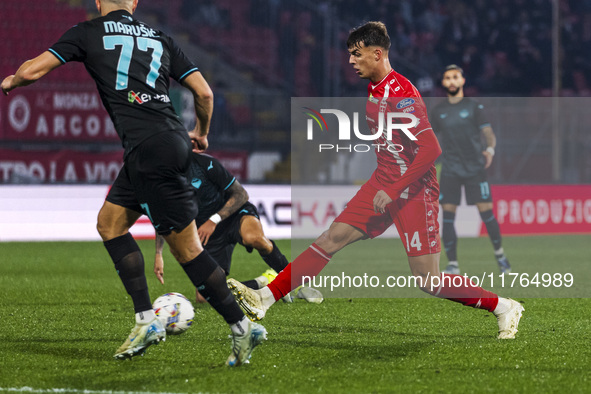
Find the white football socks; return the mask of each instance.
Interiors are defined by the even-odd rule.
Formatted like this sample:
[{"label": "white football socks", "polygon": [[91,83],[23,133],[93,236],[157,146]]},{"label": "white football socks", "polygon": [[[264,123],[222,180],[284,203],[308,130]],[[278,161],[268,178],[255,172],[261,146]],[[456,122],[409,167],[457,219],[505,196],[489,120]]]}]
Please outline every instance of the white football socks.
[{"label": "white football socks", "polygon": [[275,299],[273,294],[269,288],[268,287],[264,287],[259,290],[258,291],[261,296],[263,304],[267,309],[272,306],[275,302]]},{"label": "white football socks", "polygon": [[148,324],[153,320],[156,318],[155,311],[152,309],[144,311],[135,314],[136,322],[136,324],[143,325]]},{"label": "white football socks", "polygon": [[230,325],[233,334],[242,336],[246,334],[248,331],[248,325],[250,322],[246,316],[244,316],[241,320],[234,324]]},{"label": "white football socks", "polygon": [[261,275],[262,276],[257,277],[254,279],[257,283],[260,289],[268,285],[269,282],[267,278],[266,277]]}]

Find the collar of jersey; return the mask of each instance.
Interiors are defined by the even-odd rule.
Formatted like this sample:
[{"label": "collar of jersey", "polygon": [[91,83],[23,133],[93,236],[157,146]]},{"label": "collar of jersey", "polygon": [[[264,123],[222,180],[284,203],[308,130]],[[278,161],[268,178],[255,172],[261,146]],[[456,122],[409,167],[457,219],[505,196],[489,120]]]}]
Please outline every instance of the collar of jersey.
[{"label": "collar of jersey", "polygon": [[118,9],[120,10],[114,10],[107,14],[108,15],[106,16],[111,15],[121,14],[131,16],[133,15],[128,11],[123,9]]},{"label": "collar of jersey", "polygon": [[388,73],[382,80],[375,85],[371,84],[372,90],[374,89],[384,82],[388,77],[394,70],[392,68],[390,72],[388,72]]}]

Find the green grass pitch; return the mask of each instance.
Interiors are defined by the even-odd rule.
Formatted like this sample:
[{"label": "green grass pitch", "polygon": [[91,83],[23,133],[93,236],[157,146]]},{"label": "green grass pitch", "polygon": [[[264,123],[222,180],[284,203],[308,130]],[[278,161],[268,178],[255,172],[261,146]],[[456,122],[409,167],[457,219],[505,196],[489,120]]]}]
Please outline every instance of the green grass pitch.
[{"label": "green grass pitch", "polygon": [[[210,307],[198,306],[194,326],[182,335],[168,337],[165,343],[149,348],[145,356],[128,361],[116,361],[112,357],[133,326],[132,306],[101,242],[0,243],[0,392],[86,392],[251,393],[322,393],[543,392],[591,392],[590,298],[518,298],[526,308],[517,339],[510,341],[496,341],[496,320],[491,314],[435,298],[328,298],[318,306],[301,301],[275,305],[263,322],[269,332],[269,339],[254,352],[250,365],[234,369],[227,368],[224,363],[230,351],[229,329]],[[569,264],[577,264],[577,281],[588,286],[591,273],[588,236],[551,236],[547,237],[506,237],[504,245],[514,267],[535,271],[559,270]],[[141,243],[145,255],[148,280],[153,299],[166,292],[177,291],[193,299],[193,287],[169,254],[165,255],[165,285],[159,285],[152,272],[153,245],[150,240]],[[462,267],[468,270],[496,269],[488,239],[460,239],[459,256]],[[249,255],[239,246],[234,254],[233,277],[247,279],[261,273],[266,267],[257,254]],[[392,272],[407,275],[409,271],[399,241],[375,240],[370,242],[390,253]],[[353,246],[350,253],[335,256],[333,264],[338,268],[347,264],[347,258],[359,259]],[[291,242],[282,240],[279,244],[289,257]]]}]

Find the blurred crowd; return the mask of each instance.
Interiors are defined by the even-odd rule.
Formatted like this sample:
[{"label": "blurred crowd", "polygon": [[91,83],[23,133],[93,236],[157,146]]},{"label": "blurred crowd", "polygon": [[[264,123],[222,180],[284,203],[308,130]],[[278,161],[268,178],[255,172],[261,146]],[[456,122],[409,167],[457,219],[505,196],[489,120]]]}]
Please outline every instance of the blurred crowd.
[{"label": "blurred crowd", "polygon": [[[448,64],[454,63],[463,67],[470,82],[468,87],[470,95],[522,95],[547,96],[551,94],[552,78],[552,0],[359,0],[309,1],[253,0],[240,2],[247,5],[247,13],[241,13],[245,21],[237,23],[230,3],[208,0],[197,4],[191,0],[184,0],[180,12],[181,17],[193,24],[206,25],[214,29],[239,34],[245,30],[243,23],[254,29],[260,28],[267,40],[270,31],[278,49],[272,52],[273,59],[260,59],[265,83],[279,85],[291,95],[304,96],[328,94],[347,95],[363,86],[347,65],[347,51],[343,46],[350,29],[368,20],[381,20],[387,25],[392,39],[391,59],[395,68],[413,80],[426,95],[440,95],[439,80],[442,68]],[[563,68],[562,82],[563,96],[585,96],[589,94],[589,83],[591,76],[591,0],[560,0]],[[251,66],[258,62],[256,53],[229,53],[239,58],[251,57]],[[272,70],[265,69],[265,64],[275,65]],[[337,88],[326,88],[337,83]]]},{"label": "blurred crowd", "polygon": [[[464,69],[472,87],[472,95],[489,95],[493,94],[545,96],[550,94],[552,81],[552,5],[550,0],[368,0],[364,3],[353,0],[341,0],[339,7],[339,17],[349,25],[355,25],[360,20],[382,20],[388,25],[393,44],[392,53],[394,59],[402,59],[415,67],[415,78],[429,77],[438,82],[442,68],[447,64],[456,63]],[[591,70],[591,0],[560,0],[563,77],[562,86],[567,95],[588,95],[588,81]]]}]

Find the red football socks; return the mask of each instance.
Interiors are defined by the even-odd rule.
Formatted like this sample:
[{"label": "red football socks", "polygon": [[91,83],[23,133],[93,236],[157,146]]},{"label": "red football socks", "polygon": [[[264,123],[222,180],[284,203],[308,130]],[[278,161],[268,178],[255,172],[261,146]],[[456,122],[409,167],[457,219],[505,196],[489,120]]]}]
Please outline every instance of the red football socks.
[{"label": "red football socks", "polygon": [[448,299],[452,301],[458,302],[466,306],[470,306],[475,308],[484,309],[493,312],[498,303],[498,297],[496,294],[477,286],[468,278],[464,276],[452,274],[441,274],[441,281],[439,287],[435,288],[432,293],[435,297]]},{"label": "red football socks", "polygon": [[275,300],[278,300],[289,293],[292,290],[303,284],[304,280],[308,280],[318,275],[330,260],[332,256],[327,253],[316,244],[313,244],[302,253],[282,271],[278,275],[268,286],[274,296]]}]

